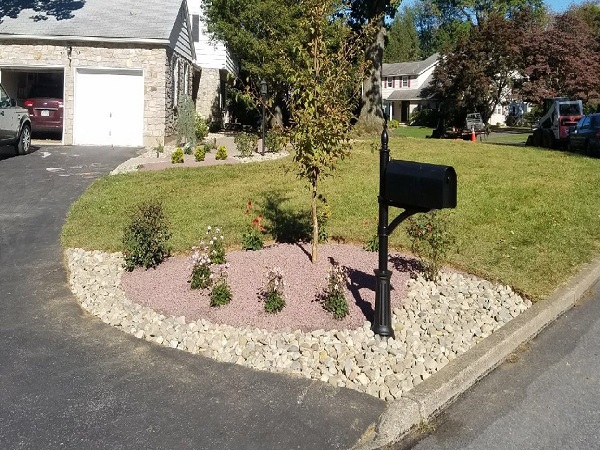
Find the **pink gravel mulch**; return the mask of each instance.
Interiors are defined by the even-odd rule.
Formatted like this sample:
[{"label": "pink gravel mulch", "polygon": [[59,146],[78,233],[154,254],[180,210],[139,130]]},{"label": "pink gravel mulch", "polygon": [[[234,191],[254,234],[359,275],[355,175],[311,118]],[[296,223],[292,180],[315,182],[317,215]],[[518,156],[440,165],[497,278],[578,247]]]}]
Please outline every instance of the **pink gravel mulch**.
[{"label": "pink gravel mulch", "polygon": [[[271,330],[289,329],[307,331],[322,329],[354,329],[362,326],[365,320],[372,320],[375,297],[375,278],[373,270],[377,267],[377,253],[368,252],[354,245],[342,244],[319,244],[319,255],[317,264],[310,263],[310,244],[275,244],[258,251],[234,251],[227,254],[228,280],[234,296],[230,304],[219,308],[210,308],[210,290],[192,290],[188,282],[191,271],[191,259],[184,257],[172,257],[154,269],[145,270],[140,268],[123,275],[121,285],[130,300],[158,311],[166,315],[185,316],[188,321],[204,318],[214,323],[228,324],[237,327],[247,327]],[[335,319],[315,300],[327,284],[327,273],[331,259],[347,268],[350,281],[345,293],[349,304],[349,315],[340,321]],[[265,312],[259,293],[265,284],[267,269],[280,266],[284,274],[286,307],[279,314],[269,314]],[[391,255],[389,267],[392,274],[391,308],[398,307],[406,295],[406,283],[415,264],[414,259],[400,254]]]}]

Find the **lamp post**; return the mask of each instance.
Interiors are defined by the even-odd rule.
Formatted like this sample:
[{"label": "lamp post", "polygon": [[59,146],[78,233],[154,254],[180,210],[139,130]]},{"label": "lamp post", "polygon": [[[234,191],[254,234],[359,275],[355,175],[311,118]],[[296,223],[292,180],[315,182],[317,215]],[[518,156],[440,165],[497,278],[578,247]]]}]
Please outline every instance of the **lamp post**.
[{"label": "lamp post", "polygon": [[265,151],[265,106],[266,98],[268,90],[267,89],[267,83],[263,78],[260,83],[260,89],[262,104],[262,144],[261,155],[265,156],[264,155]]}]

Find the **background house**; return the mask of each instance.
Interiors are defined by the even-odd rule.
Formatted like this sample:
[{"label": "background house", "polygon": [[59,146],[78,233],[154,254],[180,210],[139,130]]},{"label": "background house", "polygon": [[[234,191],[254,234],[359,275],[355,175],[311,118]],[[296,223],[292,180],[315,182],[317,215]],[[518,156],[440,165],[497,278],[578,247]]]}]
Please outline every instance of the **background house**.
[{"label": "background house", "polygon": [[237,65],[228,49],[223,43],[211,41],[207,33],[202,8],[202,0],[188,0],[190,12],[190,20],[192,28],[192,37],[195,47],[195,60],[200,69],[196,82],[198,89],[195,97],[196,105],[196,110],[199,115],[206,118],[211,122],[220,122],[227,121],[226,112],[227,80],[229,75],[237,75],[238,71]]},{"label": "background house", "polygon": [[434,69],[438,61],[439,55],[437,53],[422,61],[406,62],[386,64],[384,63],[382,67],[382,95],[384,102],[384,108],[389,118],[404,123],[409,123],[410,115],[416,108],[430,108],[435,109],[438,103],[432,99],[424,98],[421,93],[424,88],[430,84]]},{"label": "background house", "polygon": [[10,95],[22,103],[34,88],[50,87],[63,94],[63,144],[154,146],[173,133],[177,102],[183,94],[192,94],[195,52],[186,0],[86,0],[77,5],[78,9],[56,16],[45,16],[30,10],[23,10],[16,18],[4,17],[0,25],[0,80]]}]

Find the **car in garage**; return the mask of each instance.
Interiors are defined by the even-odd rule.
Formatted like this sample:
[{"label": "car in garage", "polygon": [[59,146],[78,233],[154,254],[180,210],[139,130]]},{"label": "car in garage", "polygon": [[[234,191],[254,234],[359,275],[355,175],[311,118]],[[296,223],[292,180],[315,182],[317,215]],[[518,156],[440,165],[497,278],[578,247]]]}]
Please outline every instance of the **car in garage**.
[{"label": "car in garage", "polygon": [[576,151],[580,150],[586,155],[593,155],[600,156],[600,113],[596,113],[583,116],[577,123],[577,125],[570,130],[567,146],[569,151]]},{"label": "car in garage", "polygon": [[11,145],[14,147],[17,154],[24,154],[29,152],[31,147],[31,123],[27,109],[17,106],[16,100],[11,98],[0,83],[0,146]]},{"label": "car in garage", "polygon": [[63,129],[63,102],[62,89],[54,87],[45,87],[39,86],[33,88],[24,104],[28,111],[31,120],[32,132],[39,132],[62,133]]}]

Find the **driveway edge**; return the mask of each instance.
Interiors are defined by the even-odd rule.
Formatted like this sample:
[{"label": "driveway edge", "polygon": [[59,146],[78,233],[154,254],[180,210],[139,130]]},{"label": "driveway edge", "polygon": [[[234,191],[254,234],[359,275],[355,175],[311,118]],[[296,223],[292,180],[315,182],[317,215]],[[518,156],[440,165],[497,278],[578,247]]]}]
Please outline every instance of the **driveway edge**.
[{"label": "driveway edge", "polygon": [[374,434],[364,437],[352,450],[373,450],[398,441],[414,428],[428,421],[500,364],[521,345],[531,340],[545,328],[573,306],[600,278],[600,256],[591,262],[584,265],[577,275],[545,300],[538,302],[466,352],[459,356],[438,372],[414,388],[399,400],[390,403],[380,418]]}]

